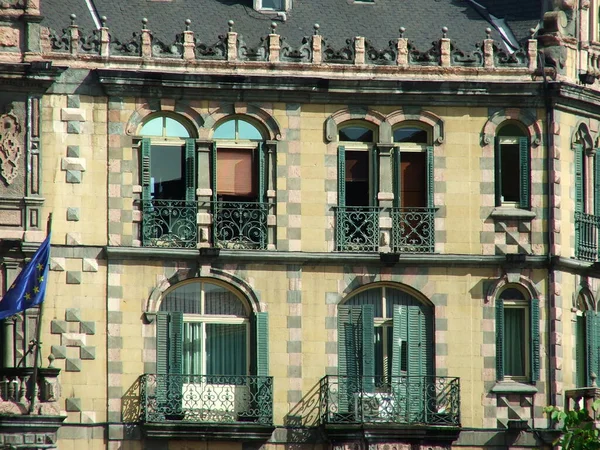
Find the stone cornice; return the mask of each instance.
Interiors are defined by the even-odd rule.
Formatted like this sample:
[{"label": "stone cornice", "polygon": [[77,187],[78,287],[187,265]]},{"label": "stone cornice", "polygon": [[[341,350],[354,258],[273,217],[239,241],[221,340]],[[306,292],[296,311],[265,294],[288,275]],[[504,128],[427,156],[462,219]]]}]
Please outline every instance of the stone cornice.
[{"label": "stone cornice", "polygon": [[39,61],[30,63],[4,63],[0,62],[0,80],[5,87],[14,90],[26,92],[36,92],[41,93],[45,92],[56,79],[67,67],[53,66],[52,62]]}]

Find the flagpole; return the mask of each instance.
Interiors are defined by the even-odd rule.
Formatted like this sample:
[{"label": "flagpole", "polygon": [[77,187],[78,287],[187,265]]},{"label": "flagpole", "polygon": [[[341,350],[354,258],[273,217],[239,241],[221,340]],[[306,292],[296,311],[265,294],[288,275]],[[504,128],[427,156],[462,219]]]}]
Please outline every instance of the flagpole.
[{"label": "flagpole", "polygon": [[[33,379],[32,386],[33,386],[31,399],[29,407],[29,414],[33,414],[38,398],[38,393],[39,391],[37,377],[38,379],[38,372],[40,353],[42,318],[44,304],[43,300],[39,305],[38,319],[36,327],[35,350],[34,355],[34,364],[32,377]],[[50,236],[52,223],[52,212],[50,212],[48,216],[47,225],[47,237]]]}]

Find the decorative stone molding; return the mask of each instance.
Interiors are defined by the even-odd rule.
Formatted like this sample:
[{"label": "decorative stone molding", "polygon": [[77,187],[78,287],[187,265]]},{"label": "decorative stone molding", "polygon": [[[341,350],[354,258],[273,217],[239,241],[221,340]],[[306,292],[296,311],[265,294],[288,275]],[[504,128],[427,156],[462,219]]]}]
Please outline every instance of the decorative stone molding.
[{"label": "decorative stone molding", "polygon": [[18,175],[19,168],[19,160],[23,151],[23,143],[22,129],[17,116],[9,112],[0,116],[0,121],[1,125],[0,132],[0,175],[6,184],[10,185]]},{"label": "decorative stone molding", "polygon": [[[81,310],[77,308],[70,308],[65,311],[65,320],[52,320],[50,324],[50,330],[52,335],[60,335],[60,345],[51,347],[51,354],[55,360],[65,360],[65,370],[71,372],[79,372],[82,368],[82,360],[94,360],[96,355],[95,350],[95,346],[88,345],[87,337],[95,334],[95,322],[81,320]],[[79,348],[79,357],[72,358],[67,356],[67,348]]]},{"label": "decorative stone molding", "polygon": [[193,128],[200,129],[204,124],[204,120],[200,114],[186,103],[181,101],[174,101],[171,105],[167,102],[162,102],[158,103],[153,101],[140,104],[137,108],[131,115],[125,127],[125,134],[132,136],[138,136],[142,124],[150,118],[149,116],[160,113],[173,113],[184,117],[189,121]]}]

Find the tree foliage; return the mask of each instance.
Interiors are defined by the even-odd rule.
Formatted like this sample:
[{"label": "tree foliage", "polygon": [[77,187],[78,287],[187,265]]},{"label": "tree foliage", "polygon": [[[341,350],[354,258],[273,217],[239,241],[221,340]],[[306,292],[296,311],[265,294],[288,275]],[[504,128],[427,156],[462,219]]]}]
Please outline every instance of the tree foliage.
[{"label": "tree foliage", "polygon": [[[591,412],[584,408],[577,410],[573,410],[566,412],[555,406],[550,406],[545,408],[545,412],[553,420],[559,422],[561,434],[554,444],[561,446],[563,450],[600,450],[600,431],[596,427],[596,423],[591,416]],[[600,400],[595,400],[592,405],[593,412],[597,412],[600,408]]]}]

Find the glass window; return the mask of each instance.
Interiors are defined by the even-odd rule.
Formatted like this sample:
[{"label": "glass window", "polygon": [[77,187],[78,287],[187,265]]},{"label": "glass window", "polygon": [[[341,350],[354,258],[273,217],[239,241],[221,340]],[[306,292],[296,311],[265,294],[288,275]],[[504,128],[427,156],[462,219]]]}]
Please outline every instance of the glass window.
[{"label": "glass window", "polygon": [[262,140],[263,138],[259,130],[253,124],[241,119],[231,119],[221,124],[214,130],[213,137],[214,139],[233,140]]},{"label": "glass window", "polygon": [[421,128],[407,126],[409,127],[401,127],[394,130],[393,138],[394,142],[403,143],[413,143],[428,144],[429,139],[427,131]]},{"label": "glass window", "polygon": [[262,9],[266,9],[280,11],[284,10],[285,3],[285,0],[262,0]]},{"label": "glass window", "polygon": [[496,186],[496,207],[505,204],[510,204],[525,208],[529,208],[529,145],[527,136],[520,126],[512,123],[508,123],[501,127],[497,133],[496,148],[495,150],[496,154],[495,182]]},{"label": "glass window", "polygon": [[374,135],[372,130],[368,128],[361,126],[345,126],[339,130],[339,141],[354,142],[358,142],[371,143],[374,139]]}]

